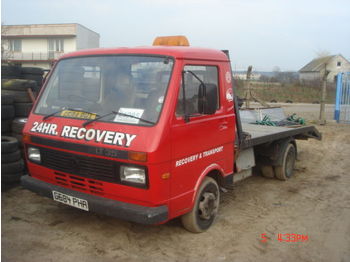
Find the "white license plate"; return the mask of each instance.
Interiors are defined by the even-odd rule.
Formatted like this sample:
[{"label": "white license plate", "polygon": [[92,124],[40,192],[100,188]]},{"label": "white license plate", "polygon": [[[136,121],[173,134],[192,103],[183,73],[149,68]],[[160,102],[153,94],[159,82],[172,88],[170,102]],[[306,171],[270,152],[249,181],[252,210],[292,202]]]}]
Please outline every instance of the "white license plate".
[{"label": "white license plate", "polygon": [[57,201],[64,204],[71,206],[87,211],[89,211],[88,204],[88,203],[86,200],[71,196],[56,191],[52,191],[53,196],[53,200]]}]

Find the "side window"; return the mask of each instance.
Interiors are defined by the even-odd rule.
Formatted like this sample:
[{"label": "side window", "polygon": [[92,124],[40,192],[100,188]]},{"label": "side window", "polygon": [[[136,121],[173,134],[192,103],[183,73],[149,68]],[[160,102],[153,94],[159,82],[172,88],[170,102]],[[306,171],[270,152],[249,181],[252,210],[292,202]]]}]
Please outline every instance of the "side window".
[{"label": "side window", "polygon": [[[206,66],[188,65],[184,67],[184,72],[182,81],[184,81],[185,87],[185,96],[186,98],[185,103],[186,111],[187,115],[193,116],[200,115],[198,104],[199,104],[198,95],[200,91],[201,83],[216,85],[217,91],[218,95],[218,68],[215,66]],[[183,86],[181,82],[181,85],[177,104],[176,111],[176,116],[184,116]],[[219,101],[217,101],[217,110],[219,107]],[[219,95],[216,96],[219,97]]]},{"label": "side window", "polygon": [[22,43],[21,39],[12,39],[14,40],[9,40],[9,47],[10,51],[13,51],[18,52],[22,51]]}]

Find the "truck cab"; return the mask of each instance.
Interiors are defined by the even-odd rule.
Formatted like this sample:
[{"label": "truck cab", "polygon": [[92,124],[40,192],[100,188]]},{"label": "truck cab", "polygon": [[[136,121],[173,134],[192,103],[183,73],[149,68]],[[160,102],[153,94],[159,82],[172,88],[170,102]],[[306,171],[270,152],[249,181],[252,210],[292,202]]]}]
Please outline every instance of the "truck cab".
[{"label": "truck cab", "polygon": [[[58,60],[49,76],[25,126],[24,137],[29,175],[22,178],[22,186],[63,203],[88,211],[97,212],[140,223],[159,224],[190,212],[196,202],[196,194],[206,177],[210,177],[218,185],[227,176],[232,175],[234,164],[235,116],[229,59],[222,51],[182,46],[155,46],[151,47],[86,50],[68,54]],[[215,193],[208,193],[205,201],[206,209],[204,230],[210,226],[217,212],[219,196],[215,189]]]},{"label": "truck cab", "polygon": [[220,190],[230,188],[234,182],[250,176],[255,165],[259,165],[263,176],[285,180],[291,178],[297,153],[296,139],[321,138],[321,134],[313,126],[258,126],[251,123],[241,123],[240,117],[232,85],[232,75],[228,53],[220,50],[189,47],[186,38],[162,38],[151,47],[99,49],[78,51],[61,57],[51,71],[33,108],[23,132],[23,138],[29,175],[21,177],[23,187],[62,203],[73,207],[143,224],[160,224],[180,216],[185,228],[192,232],[203,232],[213,224],[218,212],[220,201]]}]

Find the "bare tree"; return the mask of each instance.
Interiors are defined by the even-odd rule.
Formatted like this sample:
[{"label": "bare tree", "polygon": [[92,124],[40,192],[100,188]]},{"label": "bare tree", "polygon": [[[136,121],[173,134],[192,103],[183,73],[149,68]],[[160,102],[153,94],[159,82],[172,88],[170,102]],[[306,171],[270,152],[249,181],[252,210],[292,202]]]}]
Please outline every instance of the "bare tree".
[{"label": "bare tree", "polygon": [[316,52],[316,57],[318,58],[327,57],[325,56],[329,56],[332,54],[327,50],[319,50],[317,51]]},{"label": "bare tree", "polygon": [[12,53],[10,50],[9,46],[9,42],[5,37],[7,34],[8,30],[6,26],[5,26],[3,22],[1,24],[1,39],[2,37],[1,46],[1,63],[3,64],[7,64],[9,63],[9,59],[12,58]]}]

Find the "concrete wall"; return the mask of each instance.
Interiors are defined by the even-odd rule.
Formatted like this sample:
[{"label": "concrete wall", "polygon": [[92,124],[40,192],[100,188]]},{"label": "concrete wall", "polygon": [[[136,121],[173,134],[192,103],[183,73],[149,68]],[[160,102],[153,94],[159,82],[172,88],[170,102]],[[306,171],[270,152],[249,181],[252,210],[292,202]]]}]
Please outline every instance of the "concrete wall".
[{"label": "concrete wall", "polygon": [[320,78],[320,73],[318,72],[300,72],[299,75],[299,79],[301,80],[308,81],[319,80]]},{"label": "concrete wall", "polygon": [[[57,39],[55,38],[36,38],[28,39],[24,38],[23,40],[22,38],[22,52],[48,52],[48,43],[49,39]],[[64,52],[71,52],[76,50],[76,38],[74,37],[59,37],[59,39],[63,39],[64,41]]]},{"label": "concrete wall", "polygon": [[[55,52],[49,56],[48,43],[50,39],[57,39],[55,38],[24,38],[16,37],[21,40],[21,52],[15,51],[16,52],[8,51],[7,50],[4,56],[8,57],[6,59],[18,61],[25,61],[32,62],[29,60],[36,60],[34,61],[43,60],[47,60],[56,59],[65,53],[72,52],[76,50],[76,37],[72,36],[73,37],[59,37],[59,39],[63,39],[64,43],[64,48],[63,52]],[[4,40],[3,47],[8,50],[8,41]]]},{"label": "concrete wall", "polygon": [[37,25],[6,25],[2,26],[2,34],[4,34],[7,36],[18,36],[51,35],[49,36],[56,35],[75,35],[76,33],[76,24],[39,24]]},{"label": "concrete wall", "polygon": [[[5,51],[7,60],[19,61],[25,66],[39,66],[46,69],[50,68],[51,63],[43,60],[50,60],[58,58],[65,53],[67,53],[82,49],[91,48],[99,48],[99,34],[79,24],[43,24],[41,25],[20,25],[2,26],[2,35],[4,36],[2,40],[2,46],[5,50],[9,50],[8,39],[21,39],[21,52],[17,52]],[[63,52],[55,52],[53,56],[48,51],[48,43],[49,39],[64,39],[64,48]]]},{"label": "concrete wall", "polygon": [[77,24],[76,27],[77,37],[76,46],[76,50],[86,49],[93,48],[98,48],[99,46],[99,41],[100,35],[95,32],[86,28],[83,26],[79,24]]},{"label": "concrete wall", "polygon": [[41,38],[35,38],[33,39],[22,39],[22,51],[23,53],[30,52],[39,52],[46,53],[48,50],[48,44],[47,39]]},{"label": "concrete wall", "polygon": [[[327,77],[327,81],[332,82],[335,80],[335,77],[338,73],[343,72],[350,72],[350,63],[345,59],[342,56],[338,55],[330,61],[328,62],[327,66],[327,70],[330,70],[331,72]],[[338,61],[339,62],[341,63],[341,66],[337,66]]]},{"label": "concrete wall", "polygon": [[76,51],[77,49],[77,37],[72,37],[70,38],[65,38],[64,41],[64,53]]}]

